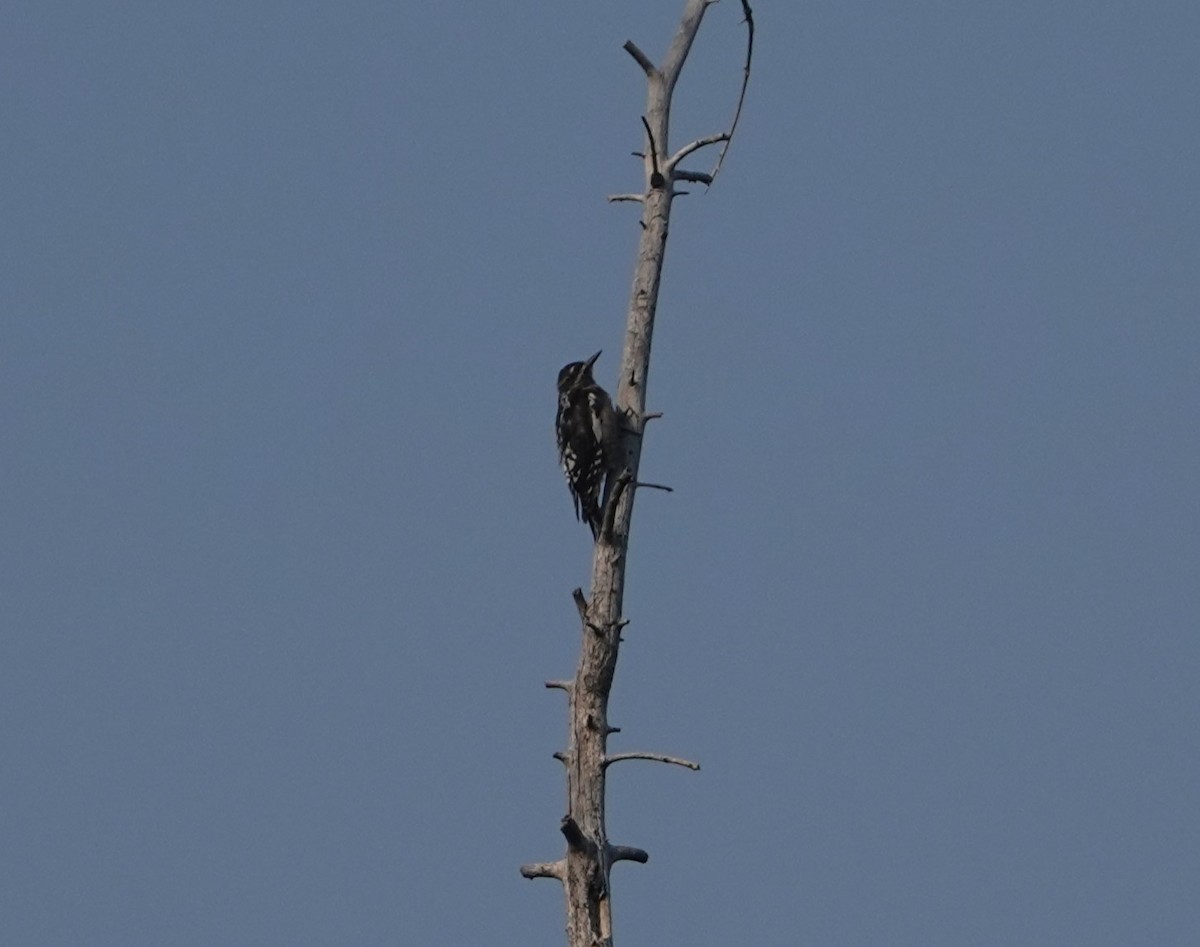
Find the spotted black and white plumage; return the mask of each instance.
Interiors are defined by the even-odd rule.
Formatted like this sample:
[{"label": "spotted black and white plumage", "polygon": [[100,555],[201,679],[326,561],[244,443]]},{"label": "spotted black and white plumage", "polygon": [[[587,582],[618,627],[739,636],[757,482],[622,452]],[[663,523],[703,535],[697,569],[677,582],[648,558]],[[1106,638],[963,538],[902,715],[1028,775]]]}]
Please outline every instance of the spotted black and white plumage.
[{"label": "spotted black and white plumage", "polygon": [[616,418],[610,397],[595,381],[592,375],[592,367],[601,353],[597,353],[586,361],[568,363],[558,374],[558,407],[556,419],[556,432],[560,461],[568,482],[578,519],[587,523],[595,539],[599,535],[602,514],[601,502],[604,480],[613,463],[617,436]]}]

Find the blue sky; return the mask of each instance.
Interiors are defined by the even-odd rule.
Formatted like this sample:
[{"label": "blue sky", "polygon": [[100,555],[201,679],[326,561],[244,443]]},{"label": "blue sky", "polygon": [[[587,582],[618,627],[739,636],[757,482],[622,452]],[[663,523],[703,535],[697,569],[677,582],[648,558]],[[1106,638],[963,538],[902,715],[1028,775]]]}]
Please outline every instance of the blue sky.
[{"label": "blue sky", "polygon": [[[579,636],[569,589],[587,579],[590,549],[556,465],[551,429],[557,368],[603,347],[598,377],[613,384],[637,236],[636,209],[603,198],[638,186],[643,80],[622,42],[662,55],[682,2],[513,3],[16,3],[0,14],[2,240],[0,576],[0,914],[11,945],[561,944],[563,915],[558,885],[521,879],[517,865],[561,853],[563,698],[541,682],[572,673]],[[618,944],[1186,945],[1199,927],[1200,448],[1197,444],[1200,260],[1200,8],[1186,2],[758,3],[758,58],[743,123],[717,186],[676,204],[655,342],[644,475],[677,491],[638,497],[625,640],[611,710],[616,750],[655,750],[699,759],[703,772],[626,762],[611,771],[609,835],[652,856],[614,872]],[[743,48],[738,3],[713,7],[675,101],[675,143],[720,129],[732,110]]]}]

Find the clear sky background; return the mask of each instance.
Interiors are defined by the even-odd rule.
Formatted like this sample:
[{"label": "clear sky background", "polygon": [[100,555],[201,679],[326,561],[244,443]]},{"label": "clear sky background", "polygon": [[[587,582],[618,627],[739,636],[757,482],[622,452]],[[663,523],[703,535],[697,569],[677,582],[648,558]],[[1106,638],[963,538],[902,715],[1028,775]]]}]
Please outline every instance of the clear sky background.
[{"label": "clear sky background", "polygon": [[[591,542],[573,516],[553,448],[554,374],[602,346],[600,380],[614,382],[638,231],[636,208],[603,197],[639,187],[643,80],[622,41],[662,55],[683,0],[107,2],[11,0],[0,14],[0,424],[0,940],[12,946],[563,944],[563,900],[556,882],[522,880],[517,865],[562,853],[564,699],[541,682],[572,674],[579,643],[570,589],[588,579]],[[651,427],[642,473],[677,490],[638,497],[625,634],[612,707],[616,750],[655,750],[699,759],[703,772],[623,762],[610,778],[610,837],[652,854],[614,872],[618,945],[1193,945],[1200,929],[1200,445],[1200,6],[1192,1],[760,2],[757,59],[744,121],[717,186],[676,204],[650,382]],[[674,143],[721,129],[733,110],[744,40],[737,2],[713,6],[678,93]]]}]

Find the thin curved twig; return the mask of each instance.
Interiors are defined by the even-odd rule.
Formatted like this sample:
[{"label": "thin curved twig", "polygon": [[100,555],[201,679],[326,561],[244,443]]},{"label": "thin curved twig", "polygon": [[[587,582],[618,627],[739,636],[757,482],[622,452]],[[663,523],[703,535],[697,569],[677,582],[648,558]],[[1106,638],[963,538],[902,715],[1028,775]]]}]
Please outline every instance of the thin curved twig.
[{"label": "thin curved twig", "polygon": [[741,0],[748,31],[747,46],[743,79],[733,119],[728,132],[728,137],[721,148],[716,164],[710,176],[715,179],[722,166],[726,154],[730,146],[739,121],[743,106],[750,76],[755,28],[753,13],[748,0]]},{"label": "thin curved twig", "polygon": [[664,177],[660,168],[659,161],[659,149],[649,123],[644,114],[641,118],[641,120],[649,140],[650,148],[650,155],[652,163],[652,171],[650,179],[650,184],[651,188],[661,188],[664,183]]}]

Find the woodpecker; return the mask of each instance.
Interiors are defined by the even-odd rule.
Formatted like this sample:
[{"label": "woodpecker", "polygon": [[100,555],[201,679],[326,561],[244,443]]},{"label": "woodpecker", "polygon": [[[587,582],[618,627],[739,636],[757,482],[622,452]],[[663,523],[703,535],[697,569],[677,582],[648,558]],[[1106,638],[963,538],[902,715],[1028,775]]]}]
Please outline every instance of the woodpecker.
[{"label": "woodpecker", "polygon": [[570,362],[560,370],[557,381],[558,397],[556,432],[560,461],[568,482],[578,519],[587,523],[595,539],[599,537],[602,515],[600,502],[603,482],[614,463],[618,429],[616,417],[610,397],[595,381],[592,375],[592,367],[602,352],[598,352],[585,361]]}]

